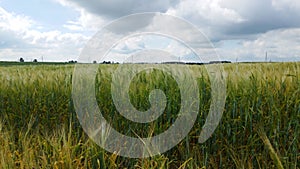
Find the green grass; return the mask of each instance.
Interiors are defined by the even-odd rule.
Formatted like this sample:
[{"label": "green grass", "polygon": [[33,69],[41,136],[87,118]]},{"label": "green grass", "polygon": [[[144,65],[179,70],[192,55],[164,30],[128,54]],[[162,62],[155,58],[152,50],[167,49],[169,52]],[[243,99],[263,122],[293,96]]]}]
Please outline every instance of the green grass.
[{"label": "green grass", "polygon": [[[91,141],[83,131],[76,116],[71,96],[72,86],[72,76],[74,65],[70,64],[12,64],[0,64],[0,168],[172,168],[276,168],[281,165],[285,168],[300,168],[300,63],[268,63],[246,64],[225,64],[224,68],[227,75],[227,99],[221,122],[212,136],[203,144],[198,143],[199,136],[210,106],[210,82],[204,66],[189,66],[198,82],[200,99],[198,119],[187,137],[175,147],[164,154],[144,159],[131,159],[117,156],[105,151]],[[111,74],[119,65],[100,65],[96,86],[98,104],[105,117],[115,129],[124,134],[131,136],[138,134],[142,136],[156,135],[168,129],[177,116],[180,106],[180,94],[178,86],[172,77],[161,71],[143,72],[135,76],[131,84],[129,93],[132,104],[139,110],[147,110],[150,106],[148,98],[150,91],[158,88],[164,91],[167,97],[167,106],[163,114],[154,122],[147,124],[132,123],[119,114],[114,106],[110,92],[112,79]],[[183,65],[173,65],[180,70]]]}]

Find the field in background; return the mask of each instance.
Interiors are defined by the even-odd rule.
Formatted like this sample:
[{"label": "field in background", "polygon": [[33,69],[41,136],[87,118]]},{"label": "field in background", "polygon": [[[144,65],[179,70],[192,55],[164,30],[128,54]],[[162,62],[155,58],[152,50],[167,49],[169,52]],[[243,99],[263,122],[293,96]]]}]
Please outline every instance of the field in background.
[{"label": "field in background", "polygon": [[[300,63],[258,63],[256,64],[224,64],[227,77],[227,98],[224,113],[220,124],[211,138],[203,144],[199,144],[197,140],[209,109],[210,103],[210,82],[204,67],[195,65],[190,66],[198,82],[200,98],[200,111],[196,123],[187,137],[172,149],[161,155],[145,159],[131,159],[116,156],[103,150],[89,139],[87,135],[83,132],[76,115],[71,97],[73,65],[68,64],[54,65],[41,64],[19,65],[0,64],[0,168],[106,168],[203,168],[276,168],[281,165],[287,168],[300,168]],[[139,110],[147,110],[149,106],[148,96],[151,89],[160,88],[166,93],[168,102],[164,114],[152,123],[143,125],[131,123],[118,114],[113,104],[110,92],[111,72],[116,69],[118,65],[100,65],[96,83],[97,99],[101,110],[106,118],[117,131],[132,136],[136,133],[143,136],[148,136],[158,134],[166,130],[176,118],[180,105],[180,95],[178,86],[172,77],[160,71],[143,72],[134,78],[130,87],[130,95],[132,104]],[[181,65],[175,65],[180,69]]]}]

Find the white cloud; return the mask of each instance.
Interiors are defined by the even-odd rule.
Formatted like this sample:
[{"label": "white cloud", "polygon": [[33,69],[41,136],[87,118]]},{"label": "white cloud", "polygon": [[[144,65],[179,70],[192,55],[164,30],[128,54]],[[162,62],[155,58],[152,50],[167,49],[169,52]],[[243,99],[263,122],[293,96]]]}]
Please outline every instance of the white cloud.
[{"label": "white cloud", "polygon": [[[7,12],[6,10],[0,7],[0,32],[1,40],[0,46],[1,50],[0,55],[1,60],[16,60],[22,56],[29,58],[38,58],[44,56],[44,60],[60,60],[62,61],[68,58],[76,59],[80,53],[80,49],[84,47],[84,43],[90,38],[78,33],[64,33],[58,30],[46,31],[41,31],[40,26],[36,26],[36,22],[32,20],[27,16],[19,15]],[[9,34],[9,36],[5,35]]]},{"label": "white cloud", "polygon": [[102,18],[98,16],[87,12],[86,10],[82,9],[80,11],[81,16],[80,14],[80,16],[78,20],[78,21],[82,27],[86,30],[90,30],[97,31],[106,23],[106,22],[107,21]]},{"label": "white cloud", "polygon": [[7,12],[6,10],[1,7],[0,8],[0,29],[5,30],[9,30],[17,32],[21,32],[21,33],[25,31],[29,28],[31,27],[34,22],[33,20],[32,20],[28,17],[20,15],[15,15],[17,14]]},{"label": "white cloud", "polygon": [[270,59],[274,58],[275,59],[282,59],[287,57],[290,58],[296,58],[300,59],[300,39],[299,37],[300,31],[299,27],[298,29],[286,29],[270,31],[262,35],[257,39],[253,41],[247,41],[243,43],[244,48],[253,51],[256,55],[256,57],[263,56],[264,51],[268,51],[270,56],[269,60]]},{"label": "white cloud", "polygon": [[247,60],[248,61],[265,61],[265,57],[266,51],[268,54],[268,60],[277,61],[300,61],[300,37],[298,36],[300,33],[300,27],[295,29],[283,29],[270,31],[266,33],[262,34],[253,40],[241,40],[239,45],[234,46],[236,47],[224,48],[218,48],[219,53],[228,59],[234,61],[238,58],[239,61]]},{"label": "white cloud", "polygon": [[63,27],[68,29],[72,31],[83,31],[83,28],[81,24],[79,23],[81,22],[71,21],[67,21],[67,23],[63,25]]},{"label": "white cloud", "polygon": [[99,16],[89,13],[86,10],[79,8],[76,9],[80,12],[80,17],[75,21],[66,21],[68,22],[64,25],[62,25],[66,28],[67,28],[72,31],[90,31],[94,32],[99,30],[107,21]]},{"label": "white cloud", "polygon": [[244,18],[238,14],[235,10],[227,8],[220,6],[220,0],[206,0],[200,1],[188,0],[184,0],[186,1],[181,1],[178,5],[168,10],[167,13],[172,15],[179,16],[186,18],[195,23],[200,24],[201,21],[206,21],[206,24],[221,25],[233,23],[238,23],[244,21]]},{"label": "white cloud", "polygon": [[103,17],[88,11],[88,10],[81,6],[71,1],[67,0],[54,0],[59,3],[63,6],[68,8],[72,8],[77,11],[81,15],[76,19],[78,20],[67,21],[67,23],[62,26],[72,31],[90,31],[94,32],[99,30],[102,27],[109,21]]}]

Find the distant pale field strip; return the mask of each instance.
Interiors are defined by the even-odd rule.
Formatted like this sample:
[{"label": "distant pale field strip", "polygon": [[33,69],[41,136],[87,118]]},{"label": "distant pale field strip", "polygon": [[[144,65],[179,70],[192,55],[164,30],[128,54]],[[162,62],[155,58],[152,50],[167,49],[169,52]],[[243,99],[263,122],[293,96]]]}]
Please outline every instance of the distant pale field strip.
[{"label": "distant pale field strip", "polygon": [[[211,168],[275,168],[279,166],[273,155],[277,156],[284,168],[300,168],[300,62],[296,63],[288,63],[224,64],[224,68],[227,79],[227,98],[222,120],[215,132],[209,140],[203,144],[199,144],[197,140],[206,117],[210,106],[210,82],[204,66],[194,65],[189,66],[198,83],[200,97],[199,114],[195,125],[188,136],[174,148],[164,154],[146,159],[135,159],[123,158],[106,152],[90,140],[81,128],[75,112],[71,96],[72,86],[72,77],[74,65],[70,64],[50,65],[43,64],[29,65],[0,65],[0,168],[125,168],[200,168],[204,167]],[[166,93],[168,100],[168,105],[163,115],[154,122],[146,125],[131,123],[118,114],[113,104],[110,92],[111,74],[119,65],[100,65],[97,79],[96,89],[99,106],[105,117],[116,130],[131,136],[138,134],[142,136],[151,136],[167,130],[177,116],[180,105],[180,93],[175,81],[171,76],[160,71],[143,72],[134,78],[130,87],[130,95],[132,104],[140,110],[146,110],[149,106],[148,95],[151,90],[158,87]],[[171,65],[179,70],[185,68],[185,65]],[[270,145],[274,151],[270,151]],[[271,143],[267,147],[266,143]]]}]

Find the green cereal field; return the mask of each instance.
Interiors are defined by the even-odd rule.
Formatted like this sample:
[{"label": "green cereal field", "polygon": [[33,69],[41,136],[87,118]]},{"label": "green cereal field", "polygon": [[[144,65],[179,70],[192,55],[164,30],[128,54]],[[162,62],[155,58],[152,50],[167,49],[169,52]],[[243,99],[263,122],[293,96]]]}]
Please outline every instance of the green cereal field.
[{"label": "green cereal field", "polygon": [[[204,65],[189,65],[199,87],[199,113],[195,124],[189,134],[175,147],[163,154],[148,158],[136,159],[121,157],[106,151],[91,140],[83,130],[77,118],[72,98],[72,76],[75,64],[7,63],[2,62],[0,66],[0,168],[61,168],[65,169],[78,168],[155,168],[159,169],[188,168],[192,169],[201,168],[225,168],[289,168],[296,169],[300,167],[300,63],[238,63],[224,64],[227,80],[227,97],[222,119],[214,134],[203,144],[198,143],[198,138],[210,107],[211,92],[210,81]],[[161,89],[167,97],[167,104],[163,114],[155,121],[148,124],[132,123],[119,114],[114,105],[110,92],[112,78],[111,74],[119,66],[116,64],[99,64],[99,70],[96,79],[96,98],[103,115],[117,131],[132,137],[138,136],[143,137],[156,135],[168,129],[176,118],[180,107],[180,90],[172,77],[159,70],[138,73],[131,82],[129,93],[131,103],[140,111],[146,111],[150,106],[148,96],[152,89]],[[183,65],[171,65],[180,70]]]}]

